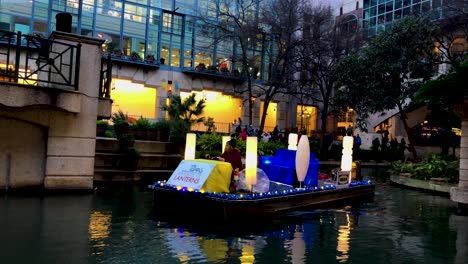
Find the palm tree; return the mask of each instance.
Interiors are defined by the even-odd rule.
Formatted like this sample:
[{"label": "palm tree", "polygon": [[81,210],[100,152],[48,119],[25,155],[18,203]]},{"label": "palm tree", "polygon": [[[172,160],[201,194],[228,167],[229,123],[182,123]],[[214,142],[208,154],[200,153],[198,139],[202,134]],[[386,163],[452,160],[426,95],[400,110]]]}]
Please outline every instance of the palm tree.
[{"label": "palm tree", "polygon": [[177,95],[172,96],[171,100],[169,105],[164,107],[164,110],[167,111],[171,119],[171,120],[178,121],[180,120],[185,122],[186,124],[191,125],[197,123],[203,122],[205,117],[197,117],[202,114],[205,107],[205,100],[199,100],[198,103],[195,98],[197,94],[192,94],[184,100],[179,96]]}]

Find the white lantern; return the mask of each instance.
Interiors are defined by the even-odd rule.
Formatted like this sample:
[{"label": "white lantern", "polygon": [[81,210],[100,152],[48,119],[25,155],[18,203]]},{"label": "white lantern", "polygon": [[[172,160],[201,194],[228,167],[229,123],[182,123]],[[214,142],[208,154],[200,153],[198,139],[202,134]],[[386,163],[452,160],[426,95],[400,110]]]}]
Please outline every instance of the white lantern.
[{"label": "white lantern", "polygon": [[257,137],[247,137],[246,146],[245,174],[246,180],[246,184],[251,185],[255,185],[257,182]]},{"label": "white lantern", "polygon": [[186,137],[185,156],[185,160],[191,160],[195,159],[195,152],[196,146],[195,148],[196,142],[196,134],[192,133],[187,133]]},{"label": "white lantern", "polygon": [[354,140],[352,136],[345,136],[343,139],[343,146],[341,164],[341,170],[344,171],[351,171],[352,167],[352,156],[353,140]]},{"label": "white lantern", "polygon": [[290,133],[288,137],[288,149],[291,150],[297,150],[297,144],[298,138],[298,134],[292,133]]},{"label": "white lantern", "polygon": [[295,163],[296,161],[296,172],[298,180],[300,183],[300,187],[302,187],[302,183],[303,183],[307,173],[310,159],[310,150],[308,138],[306,135],[302,135],[300,138],[297,148]]},{"label": "white lantern", "polygon": [[232,138],[229,136],[223,136],[222,139],[222,147],[221,152],[223,153],[225,149],[227,142]]}]

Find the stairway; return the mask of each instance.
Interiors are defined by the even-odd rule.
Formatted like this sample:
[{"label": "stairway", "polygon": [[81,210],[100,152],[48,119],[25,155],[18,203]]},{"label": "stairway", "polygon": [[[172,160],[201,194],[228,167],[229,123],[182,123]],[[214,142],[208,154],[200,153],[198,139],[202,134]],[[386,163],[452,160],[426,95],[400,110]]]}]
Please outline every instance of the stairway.
[{"label": "stairway", "polygon": [[94,172],[94,180],[95,184],[110,182],[135,182],[152,183],[158,180],[165,180],[169,178],[182,159],[181,150],[180,146],[169,142],[146,141],[136,140],[134,146],[140,153],[136,170],[128,170],[121,167],[119,163],[125,155],[118,152],[119,146],[119,142],[114,138],[106,138],[96,137],[95,159]]}]

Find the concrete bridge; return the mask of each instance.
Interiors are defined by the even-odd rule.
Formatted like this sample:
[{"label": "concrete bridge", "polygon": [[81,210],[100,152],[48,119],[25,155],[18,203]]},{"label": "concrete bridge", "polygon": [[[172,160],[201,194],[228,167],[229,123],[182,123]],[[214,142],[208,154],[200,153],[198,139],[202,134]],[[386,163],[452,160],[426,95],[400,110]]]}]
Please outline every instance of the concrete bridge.
[{"label": "concrete bridge", "polygon": [[101,75],[102,40],[61,32],[55,32],[47,39],[24,36],[19,33],[0,32],[0,189],[38,187],[50,190],[90,190],[93,186],[97,118],[110,118],[112,101],[101,89],[103,81]]}]

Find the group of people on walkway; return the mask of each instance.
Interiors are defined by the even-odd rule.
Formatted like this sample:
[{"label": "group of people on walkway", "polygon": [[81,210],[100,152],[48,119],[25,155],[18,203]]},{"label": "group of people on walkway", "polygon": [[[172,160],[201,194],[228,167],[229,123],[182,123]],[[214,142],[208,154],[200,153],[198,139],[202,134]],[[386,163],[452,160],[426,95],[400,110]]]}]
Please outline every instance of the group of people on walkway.
[{"label": "group of people on walkway", "polygon": [[250,136],[256,136],[260,139],[266,142],[271,141],[275,141],[279,140],[283,137],[280,133],[278,127],[279,126],[275,126],[272,132],[266,131],[262,132],[261,134],[258,128],[254,128],[252,124],[242,126],[242,121],[240,117],[238,119],[233,121],[232,126],[232,136],[234,137],[238,137],[242,140],[244,141]]}]

